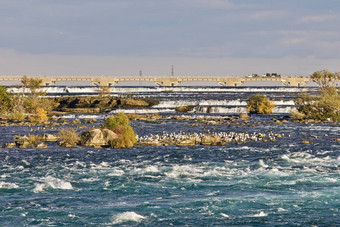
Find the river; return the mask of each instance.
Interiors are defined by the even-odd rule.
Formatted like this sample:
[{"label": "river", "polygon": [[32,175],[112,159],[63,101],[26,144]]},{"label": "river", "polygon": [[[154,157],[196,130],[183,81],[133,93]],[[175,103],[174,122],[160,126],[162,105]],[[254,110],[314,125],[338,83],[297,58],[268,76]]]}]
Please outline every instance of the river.
[{"label": "river", "polygon": [[[197,116],[213,116],[221,118],[238,113],[231,111],[221,111],[230,108],[243,108],[246,96],[252,93],[266,92],[267,96],[283,104],[277,110],[290,106],[294,96],[301,90],[294,88],[243,88],[239,90],[224,90],[213,88],[204,91],[182,91],[143,91],[130,90],[133,96],[157,97],[162,101],[153,109],[162,114],[173,114],[174,106],[196,102],[198,108],[187,114],[193,119],[185,120],[173,120],[169,116],[153,122],[137,121],[130,122],[139,136],[165,133],[190,133],[206,131],[216,132],[259,133],[267,133],[271,132],[283,135],[274,142],[260,142],[252,141],[241,144],[232,142],[222,146],[204,146],[198,145],[190,147],[167,146],[155,147],[136,147],[129,149],[96,149],[87,147],[65,148],[58,147],[55,142],[48,142],[48,149],[0,149],[0,226],[170,226],[227,226],[231,225],[250,226],[339,226],[340,192],[340,143],[332,140],[339,137],[340,125],[332,123],[318,123],[304,124],[287,121],[277,124],[273,123],[272,118],[285,118],[289,112],[277,112],[270,116],[252,115],[250,121],[256,125],[234,123],[227,125],[195,125]],[[13,135],[52,133],[57,132],[58,128],[11,126],[0,128],[0,144],[13,141]],[[90,117],[102,119],[104,115],[69,115],[65,118],[86,118]],[[202,108],[209,105],[217,107],[215,112],[205,113]],[[302,144],[301,140],[308,140],[314,144]],[[84,128],[94,125],[83,124]]]}]

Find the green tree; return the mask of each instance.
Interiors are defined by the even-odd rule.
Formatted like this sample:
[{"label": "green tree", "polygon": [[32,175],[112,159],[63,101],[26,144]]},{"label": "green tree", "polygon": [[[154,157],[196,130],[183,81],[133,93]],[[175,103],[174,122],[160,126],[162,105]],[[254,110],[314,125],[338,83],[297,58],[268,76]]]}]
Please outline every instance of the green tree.
[{"label": "green tree", "polygon": [[330,71],[326,70],[320,70],[322,71],[317,71],[313,73],[310,77],[312,80],[318,84],[320,89],[322,89],[332,87],[336,87],[337,82],[339,82],[340,78],[340,73],[331,73]]},{"label": "green tree", "polygon": [[9,110],[11,101],[12,98],[10,94],[8,94],[7,90],[4,86],[0,86],[0,112],[7,112]]},{"label": "green tree", "polygon": [[[42,83],[42,79],[38,78],[28,78],[27,76],[23,76],[22,80],[21,81],[23,85],[23,91],[22,104],[26,112],[30,113],[34,113],[37,109],[37,108],[41,108],[47,111],[50,111],[56,107],[58,105],[53,100],[45,98],[43,98],[46,94],[46,92],[38,90],[41,88]],[[29,89],[29,93],[25,96],[24,97],[24,92],[25,94],[27,88]]]},{"label": "green tree", "polygon": [[253,95],[249,97],[247,108],[248,112],[252,114],[271,114],[274,107],[274,105],[271,100],[264,95],[262,94],[256,94],[258,95]]},{"label": "green tree", "polygon": [[[336,121],[340,121],[340,102],[339,89],[337,85],[340,79],[340,73],[332,73],[327,70],[321,70],[313,73],[310,78],[319,85],[318,90],[319,94],[315,96],[311,96],[306,93],[300,94],[295,101],[296,108],[299,115],[306,119],[310,119],[322,121],[329,121],[327,120]],[[296,113],[292,113],[293,119],[297,115]]]}]

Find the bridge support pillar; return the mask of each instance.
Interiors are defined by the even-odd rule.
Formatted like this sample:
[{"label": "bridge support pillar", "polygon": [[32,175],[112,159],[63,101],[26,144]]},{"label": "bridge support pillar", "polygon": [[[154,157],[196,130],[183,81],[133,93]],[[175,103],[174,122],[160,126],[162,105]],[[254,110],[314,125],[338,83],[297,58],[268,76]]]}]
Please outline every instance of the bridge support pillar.
[{"label": "bridge support pillar", "polygon": [[97,79],[93,80],[90,82],[96,86],[102,86],[109,87],[114,86],[119,82],[117,81],[105,79]]},{"label": "bridge support pillar", "polygon": [[178,86],[180,83],[180,81],[176,78],[166,78],[163,80],[156,80],[153,82],[159,86],[170,87],[174,86]]},{"label": "bridge support pillar", "polygon": [[55,84],[55,81],[52,79],[46,78],[42,78],[42,84],[45,86],[49,86]]},{"label": "bridge support pillar", "polygon": [[308,78],[286,78],[280,82],[282,83],[282,84],[286,86],[296,87],[300,87],[306,85],[309,80]]}]

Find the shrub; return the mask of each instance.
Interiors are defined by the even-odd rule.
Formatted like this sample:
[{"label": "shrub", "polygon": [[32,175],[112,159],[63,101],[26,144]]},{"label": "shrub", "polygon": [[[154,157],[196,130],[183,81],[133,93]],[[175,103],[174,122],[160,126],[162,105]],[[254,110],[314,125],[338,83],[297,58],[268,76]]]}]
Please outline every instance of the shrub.
[{"label": "shrub", "polygon": [[306,115],[296,110],[292,110],[291,112],[290,110],[290,114],[294,121],[295,120],[300,121],[304,119],[305,119],[306,116],[304,116]]},{"label": "shrub", "polygon": [[118,135],[118,139],[113,140],[109,142],[109,146],[113,148],[128,148],[133,147],[133,146],[136,142],[136,137],[134,132],[132,128],[129,123],[129,119],[125,113],[120,112],[120,113],[115,114],[115,116],[111,116],[105,119],[104,122],[103,127],[113,131],[114,132]]},{"label": "shrub", "polygon": [[44,122],[48,120],[47,113],[43,108],[38,107],[37,109],[36,107],[35,113],[28,118],[29,122],[37,124]]},{"label": "shrub", "polygon": [[131,127],[129,124],[129,120],[126,114],[122,112],[118,112],[120,113],[117,113],[113,116],[111,116],[105,119],[104,122],[103,127],[113,131],[116,127],[121,126],[125,128],[130,126]]},{"label": "shrub", "polygon": [[249,113],[254,114],[271,114],[274,107],[274,105],[270,100],[269,98],[266,98],[266,96],[262,94],[256,94],[258,95],[253,95],[249,97],[247,109]]},{"label": "shrub", "polygon": [[74,128],[68,128],[64,129],[60,129],[58,133],[59,142],[61,145],[66,144],[72,146],[74,146],[80,139],[78,135],[78,134]]},{"label": "shrub", "polygon": [[15,110],[11,112],[8,115],[8,120],[14,122],[20,122],[24,120],[26,116],[26,115],[23,111],[19,111]]},{"label": "shrub", "polygon": [[38,143],[42,141],[42,136],[35,135],[31,135],[31,134],[27,136],[15,136],[14,139],[16,146],[20,148],[24,148],[33,147],[37,145]]}]

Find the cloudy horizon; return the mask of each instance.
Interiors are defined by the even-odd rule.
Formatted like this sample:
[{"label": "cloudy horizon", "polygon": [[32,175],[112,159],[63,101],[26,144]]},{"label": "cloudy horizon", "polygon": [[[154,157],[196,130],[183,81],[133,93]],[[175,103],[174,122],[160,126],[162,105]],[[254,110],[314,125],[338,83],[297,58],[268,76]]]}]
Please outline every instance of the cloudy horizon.
[{"label": "cloudy horizon", "polygon": [[0,76],[39,75],[115,75],[119,76],[138,75],[141,69],[145,76],[170,75],[171,65],[175,66],[175,75],[182,76],[206,75],[225,76],[241,76],[252,73],[276,72],[285,75],[308,75],[317,70],[326,69],[339,73],[340,45],[339,17],[340,2],[335,0],[316,1],[318,0],[280,1],[259,0],[255,2],[250,0],[176,0],[168,1],[146,0],[61,0],[57,1],[47,0],[1,0],[0,5],[0,59],[1,65]]}]

